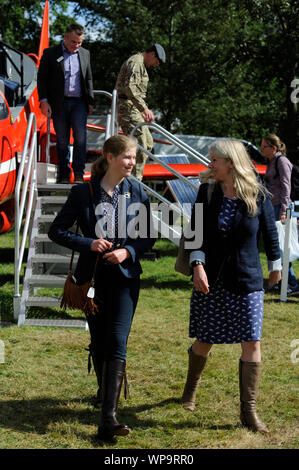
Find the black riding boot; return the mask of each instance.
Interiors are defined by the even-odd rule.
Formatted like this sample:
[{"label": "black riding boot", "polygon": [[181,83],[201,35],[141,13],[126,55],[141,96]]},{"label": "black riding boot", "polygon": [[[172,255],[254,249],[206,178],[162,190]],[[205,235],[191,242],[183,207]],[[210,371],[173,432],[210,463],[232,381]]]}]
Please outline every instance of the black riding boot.
[{"label": "black riding boot", "polygon": [[98,386],[97,394],[93,401],[93,404],[95,408],[100,408],[102,401],[103,392],[102,391],[102,387],[103,365],[103,361],[97,356],[99,356],[96,352],[95,348],[90,343],[89,348],[88,368],[88,372],[90,372],[91,368],[91,363],[90,359],[92,359],[93,366],[96,374]]},{"label": "black riding boot", "polygon": [[120,424],[117,419],[117,410],[122,384],[125,374],[126,362],[121,360],[113,360],[105,362],[103,397],[101,423],[98,429],[98,436],[103,439],[110,439],[114,436],[124,436],[130,433],[130,428],[125,424]]}]

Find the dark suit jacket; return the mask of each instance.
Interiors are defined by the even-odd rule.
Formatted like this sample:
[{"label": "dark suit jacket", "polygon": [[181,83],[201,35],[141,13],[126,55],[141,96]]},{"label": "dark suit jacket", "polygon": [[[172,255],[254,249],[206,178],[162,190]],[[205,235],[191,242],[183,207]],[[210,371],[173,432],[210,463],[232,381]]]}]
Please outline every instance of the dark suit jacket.
[{"label": "dark suit jacket", "polygon": [[[93,200],[91,197],[88,183],[84,183],[77,186],[73,186],[65,204],[51,225],[49,232],[49,238],[58,244],[79,252],[80,254],[76,270],[74,274],[78,282],[81,283],[91,279],[94,265],[96,257],[96,253],[90,250],[91,243],[100,237],[95,233],[95,228],[98,220],[95,214],[95,207],[99,204],[100,196],[100,179],[94,179],[92,183],[94,193]],[[134,238],[128,232],[119,240],[120,248],[125,248],[129,251],[131,256],[122,263],[118,265],[123,274],[129,278],[137,277],[142,271],[139,258],[143,253],[151,248],[155,241],[150,232],[152,225],[149,200],[146,194],[139,183],[124,179],[121,189],[121,195],[125,196],[125,209],[131,204],[135,204],[142,203],[145,213],[147,227],[146,236]],[[137,214],[136,207],[132,206],[134,210],[130,211],[126,210],[122,214],[124,218],[119,218],[119,227],[121,223],[127,227],[133,221]],[[77,220],[83,236],[77,235],[69,230]]]},{"label": "dark suit jacket", "polygon": [[[208,203],[207,190],[208,184],[202,184],[199,189],[196,203],[203,203],[203,227],[196,227],[203,230],[203,244],[197,248],[205,253],[205,270],[211,287],[220,274],[226,289],[239,294],[263,290],[263,275],[259,257],[258,244],[258,235],[262,232],[267,259],[273,261],[280,258],[279,244],[272,203],[268,195],[265,200],[260,196],[258,202],[258,212],[256,216],[251,217],[247,215],[247,209],[245,203],[238,198],[236,215],[230,232],[225,237],[218,229],[218,218],[223,199],[223,194],[221,186],[217,184]],[[191,226],[194,230],[194,212],[193,210]]]},{"label": "dark suit jacket", "polygon": [[[41,100],[46,98],[54,111],[58,109],[62,105],[64,97],[65,75],[62,44],[45,49],[43,53],[38,71],[37,79],[37,83],[39,98]],[[89,104],[93,104],[94,100],[92,76],[89,51],[80,46],[78,51],[79,57],[81,76],[81,85],[82,95],[86,103],[87,109]]]}]

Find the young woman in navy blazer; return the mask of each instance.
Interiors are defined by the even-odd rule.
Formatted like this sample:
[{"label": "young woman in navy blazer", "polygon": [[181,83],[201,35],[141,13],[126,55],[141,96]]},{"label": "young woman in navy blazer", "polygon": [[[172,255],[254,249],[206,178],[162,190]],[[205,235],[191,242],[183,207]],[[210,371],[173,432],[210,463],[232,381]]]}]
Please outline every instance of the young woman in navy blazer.
[{"label": "young woman in navy blazer", "polygon": [[252,163],[242,143],[233,139],[221,139],[212,144],[210,151],[211,160],[208,171],[202,174],[202,180],[196,202],[203,205],[203,227],[195,227],[194,208],[190,224],[193,230],[203,230],[203,245],[190,251],[190,264],[193,268],[193,288],[191,300],[189,336],[196,339],[189,351],[189,366],[187,379],[182,398],[183,408],[193,411],[195,407],[196,390],[213,344],[225,344],[240,343],[242,352],[239,364],[241,415],[242,424],[254,431],[267,432],[267,428],[256,413],[256,403],[259,377],[261,370],[261,354],[260,345],[263,315],[263,275],[258,253],[258,236],[262,233],[270,270],[269,285],[279,282],[281,275],[280,253],[274,215],[270,197],[258,180]]},{"label": "young woman in navy blazer", "polygon": [[[152,247],[155,240],[151,235],[151,218],[149,201],[140,184],[128,179],[136,161],[136,141],[128,137],[118,135],[112,137],[105,142],[102,156],[93,164],[91,182],[93,190],[93,198],[90,194],[90,189],[87,183],[73,186],[67,201],[50,228],[49,236],[54,242],[79,252],[80,254],[74,275],[77,283],[81,284],[91,279],[96,259],[99,253],[95,279],[95,299],[99,304],[99,313],[87,316],[91,338],[90,350],[98,380],[97,406],[102,406],[102,414],[98,437],[105,439],[117,435],[126,435],[131,431],[126,424],[120,424],[117,419],[117,408],[123,380],[125,380],[127,342],[139,295],[141,266],[139,260],[140,256]],[[135,225],[134,220],[140,213],[143,217],[141,234],[132,229]],[[83,235],[73,233],[68,229],[77,221]]]}]

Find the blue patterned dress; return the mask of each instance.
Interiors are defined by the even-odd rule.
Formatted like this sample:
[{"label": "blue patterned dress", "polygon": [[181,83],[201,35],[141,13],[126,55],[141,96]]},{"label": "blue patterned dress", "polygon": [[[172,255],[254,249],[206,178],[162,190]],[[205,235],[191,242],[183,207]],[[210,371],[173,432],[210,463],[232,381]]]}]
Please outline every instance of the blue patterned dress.
[{"label": "blue patterned dress", "polygon": [[[228,344],[244,342],[261,339],[263,319],[263,299],[264,291],[258,291],[247,294],[235,294],[227,291],[223,286],[221,277],[210,290],[208,295],[193,289],[191,298],[190,311],[189,338],[196,337],[200,342],[214,344]],[[229,230],[234,219],[236,212],[237,200],[224,197],[218,220],[218,227],[225,232]]]}]

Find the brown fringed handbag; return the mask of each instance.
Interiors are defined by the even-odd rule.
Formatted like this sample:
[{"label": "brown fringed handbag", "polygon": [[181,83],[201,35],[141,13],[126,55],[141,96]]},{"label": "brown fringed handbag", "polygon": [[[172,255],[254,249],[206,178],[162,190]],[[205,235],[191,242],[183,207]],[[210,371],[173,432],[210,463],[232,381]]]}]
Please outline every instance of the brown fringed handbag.
[{"label": "brown fringed handbag", "polygon": [[74,250],[71,257],[68,275],[64,285],[64,288],[60,306],[61,308],[76,309],[82,310],[85,314],[87,316],[91,314],[94,316],[98,308],[94,301],[95,294],[94,283],[94,277],[98,260],[99,254],[97,257],[93,274],[91,281],[88,281],[81,285],[77,284],[72,272],[72,266],[74,254]]},{"label": "brown fringed handbag", "polygon": [[[77,284],[72,272],[72,267],[74,255],[75,251],[73,250],[71,257],[68,274],[66,281],[65,281],[63,293],[60,306],[61,308],[76,309],[83,311],[86,316],[91,315],[89,314],[95,315],[96,311],[98,311],[98,306],[95,304],[94,299],[95,295],[94,282],[99,255],[97,255],[92,278],[90,281],[88,281],[81,285]],[[90,191],[92,197],[92,188],[90,182],[89,185]],[[79,227],[77,223],[76,236],[78,233],[78,229]]]}]

